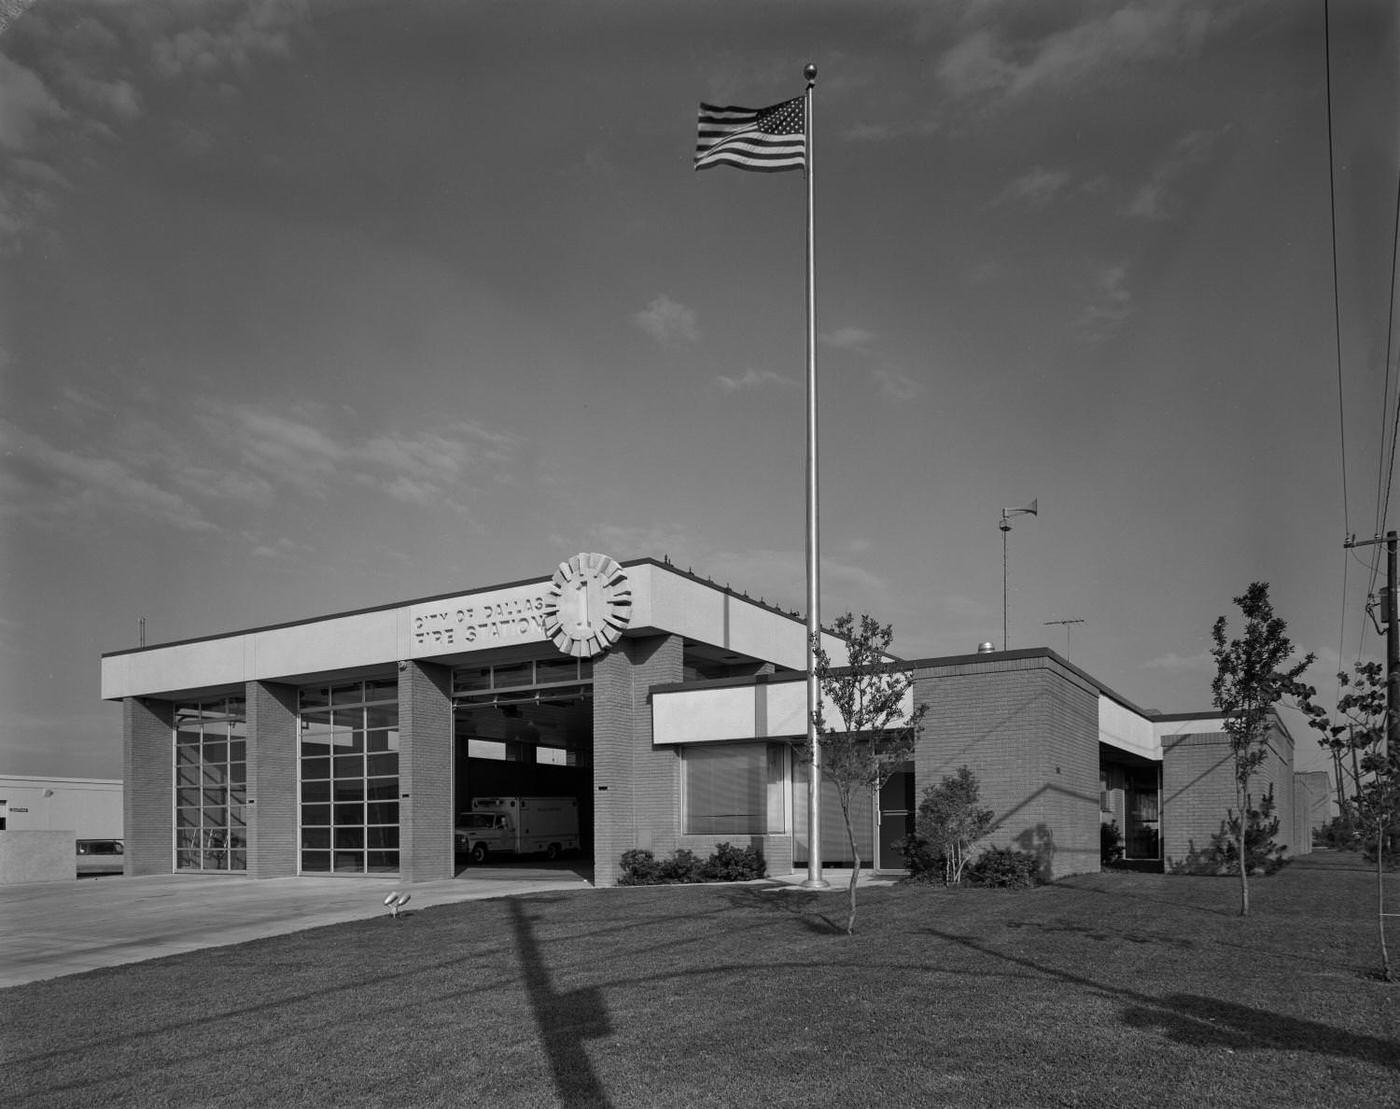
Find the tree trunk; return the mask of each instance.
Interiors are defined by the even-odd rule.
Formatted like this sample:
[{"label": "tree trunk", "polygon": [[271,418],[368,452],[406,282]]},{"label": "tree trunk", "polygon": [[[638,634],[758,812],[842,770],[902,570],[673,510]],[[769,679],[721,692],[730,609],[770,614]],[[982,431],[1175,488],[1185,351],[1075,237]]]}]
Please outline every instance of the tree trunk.
[{"label": "tree trunk", "polygon": [[838,798],[840,802],[844,822],[852,854],[852,870],[849,888],[849,912],[846,930],[848,935],[853,935],[856,915],[856,890],[860,861],[851,819],[849,796],[842,796],[838,789]]},{"label": "tree trunk", "polygon": [[856,915],[856,892],[860,863],[860,859],[849,817],[846,818],[847,830],[853,858],[851,878],[849,885],[849,913],[846,931],[848,935],[853,935]]},{"label": "tree trunk", "polygon": [[1236,839],[1237,847],[1237,864],[1239,869],[1241,888],[1240,916],[1247,916],[1249,911],[1248,867],[1246,853],[1246,838],[1250,798],[1246,789],[1237,787],[1237,800],[1240,804]]},{"label": "tree trunk", "polygon": [[1241,814],[1239,832],[1237,836],[1238,862],[1241,884],[1241,899],[1240,916],[1247,916],[1249,911],[1248,866],[1245,852],[1246,828],[1244,813]]}]

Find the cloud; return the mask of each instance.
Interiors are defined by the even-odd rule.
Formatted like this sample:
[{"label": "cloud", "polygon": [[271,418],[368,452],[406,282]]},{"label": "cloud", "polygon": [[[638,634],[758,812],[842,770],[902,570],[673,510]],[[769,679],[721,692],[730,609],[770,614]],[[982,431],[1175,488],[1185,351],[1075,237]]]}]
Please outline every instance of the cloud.
[{"label": "cloud", "polygon": [[934,72],[954,96],[965,97],[1004,89],[1014,80],[1015,67],[999,56],[1002,48],[993,33],[984,29],[979,29],[947,51],[936,64]]},{"label": "cloud", "polygon": [[1019,204],[1032,208],[1042,208],[1063,192],[1071,179],[1071,173],[1063,170],[1050,170],[1037,166],[1007,186],[988,203],[989,208],[1010,204]]},{"label": "cloud", "polygon": [[924,391],[922,384],[904,374],[887,367],[880,367],[872,370],[872,375],[877,384],[878,392],[880,396],[899,401],[909,401]]},{"label": "cloud", "polygon": [[88,523],[109,510],[144,517],[183,532],[210,532],[220,530],[183,496],[141,475],[122,460],[97,454],[65,450],[7,421],[0,421],[0,447],[3,451],[7,486],[6,511],[15,516]]},{"label": "cloud", "polygon": [[853,125],[845,130],[842,137],[852,142],[882,142],[898,137],[900,133],[898,129],[891,124],[882,122],[873,124],[859,123]]},{"label": "cloud", "polygon": [[732,393],[756,389],[776,387],[780,388],[795,387],[799,384],[796,380],[771,370],[756,370],[751,368],[739,377],[721,375],[716,378],[716,383],[724,393]]},{"label": "cloud", "polygon": [[1041,88],[1080,85],[1103,74],[1122,71],[1125,67],[1159,59],[1187,60],[1197,54],[1208,34],[1233,20],[1237,13],[1205,0],[1138,0],[1107,11],[1098,10],[1076,24],[1032,40],[1005,40],[993,26],[978,26],[939,59],[934,72],[955,97],[1015,97]]},{"label": "cloud", "polygon": [[309,417],[297,418],[251,406],[228,406],[204,402],[196,418],[207,440],[237,461],[237,465],[218,473],[218,482],[203,489],[207,495],[263,501],[288,484],[302,494],[319,498],[328,496],[338,482],[348,480],[413,506],[446,508],[466,514],[461,491],[484,476],[493,478],[508,472],[521,444],[519,437],[461,419],[406,435],[385,430],[363,442],[318,427]]},{"label": "cloud", "polygon": [[173,478],[189,495],[221,501],[246,504],[258,507],[267,507],[276,502],[276,490],[273,484],[265,478],[247,472],[186,465],[174,469]]},{"label": "cloud", "polygon": [[108,429],[103,398],[66,388],[66,435],[85,444],[81,451],[56,445],[53,439],[0,420],[0,498],[10,516],[84,526],[112,511],[139,516],[185,532],[223,532],[233,511],[268,508],[292,493],[323,500],[356,485],[413,507],[470,515],[465,496],[473,488],[508,479],[522,441],[516,436],[464,420],[448,421],[402,435],[386,429],[364,441],[351,430],[326,427],[318,412],[283,413],[252,405],[229,405],[207,400],[195,404],[193,415],[177,414],[168,426],[149,420],[126,420]]},{"label": "cloud", "polygon": [[124,79],[105,80],[91,75],[85,71],[81,64],[70,58],[64,58],[57,64],[57,81],[92,109],[123,123],[129,123],[138,117],[141,111],[139,96],[130,82]]},{"label": "cloud", "polygon": [[297,543],[284,536],[270,542],[261,541],[254,534],[245,532],[243,538],[254,545],[250,551],[251,557],[275,560],[290,559],[309,552],[311,548],[304,544]]},{"label": "cloud", "polygon": [[1216,662],[1208,651],[1203,651],[1196,654],[1184,656],[1171,652],[1156,657],[1141,664],[1143,669],[1160,670],[1172,673],[1192,673],[1213,670]]},{"label": "cloud", "polygon": [[1159,161],[1147,182],[1140,186],[1123,211],[1130,217],[1152,220],[1165,220],[1175,214],[1177,209],[1175,190],[1182,180],[1195,167],[1209,160],[1221,133],[1202,130],[1195,130],[1185,135],[1174,144],[1170,152]]},{"label": "cloud", "polygon": [[700,338],[696,311],[673,300],[663,293],[652,300],[646,309],[633,315],[632,320],[644,332],[663,345],[675,345],[682,342],[694,343]]},{"label": "cloud", "polygon": [[66,189],[72,189],[71,183],[54,167],[41,161],[23,156],[12,158],[9,164],[18,176],[42,186]]},{"label": "cloud", "polygon": [[11,152],[20,152],[30,149],[36,135],[46,123],[66,119],[69,114],[37,74],[0,54],[0,147]]},{"label": "cloud", "polygon": [[255,0],[240,11],[224,4],[202,6],[192,5],[180,13],[183,18],[194,17],[195,25],[169,31],[157,38],[152,47],[152,59],[156,72],[164,78],[213,77],[227,68],[242,68],[262,58],[286,59],[291,57],[294,37],[308,19],[308,6],[301,0]]},{"label": "cloud", "polygon": [[1091,342],[1103,341],[1132,311],[1132,295],[1127,283],[1127,267],[1121,263],[1101,266],[1092,277],[1094,290],[1091,300],[1078,319],[1077,325],[1084,338]]},{"label": "cloud", "polygon": [[876,337],[874,333],[862,328],[849,326],[840,328],[828,333],[822,333],[819,338],[825,345],[838,349],[864,354],[868,352]]},{"label": "cloud", "polygon": [[218,434],[239,453],[242,463],[275,479],[280,483],[288,483],[308,494],[323,494],[326,481],[340,469],[347,457],[347,450],[313,425],[249,406],[236,406],[231,409],[209,406],[201,421],[211,435]]}]

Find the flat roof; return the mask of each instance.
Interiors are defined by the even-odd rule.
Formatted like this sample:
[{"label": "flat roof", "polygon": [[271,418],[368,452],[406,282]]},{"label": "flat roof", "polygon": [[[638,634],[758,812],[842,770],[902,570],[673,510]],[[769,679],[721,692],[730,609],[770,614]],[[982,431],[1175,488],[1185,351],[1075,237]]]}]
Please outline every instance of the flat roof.
[{"label": "flat roof", "polygon": [[[1101,694],[1153,723],[1179,720],[1224,718],[1218,710],[1178,713],[1166,713],[1144,710],[1087,672],[1076,666],[1047,646],[1006,651],[976,652],[956,655],[928,657],[909,660],[897,659],[900,668],[909,670],[984,665],[994,662],[1019,661],[1041,658],[1052,661],[1072,673]],[[679,683],[663,683],[651,687],[651,692],[662,693],[703,688],[714,688],[791,681],[805,681],[805,672],[770,674],[702,680]]]},{"label": "flat roof", "polygon": [[[103,653],[101,696],[108,701],[135,695],[174,698],[212,695],[258,680],[300,684],[324,678],[357,677],[408,659],[457,666],[504,653],[555,651],[546,623],[553,577],[544,575],[519,581],[245,629]],[[805,671],[805,623],[801,616],[663,560],[644,558],[617,564],[627,575],[630,604],[623,636],[674,634],[694,647],[728,652],[735,658]],[[832,636],[827,649],[844,658],[844,646]]]}]

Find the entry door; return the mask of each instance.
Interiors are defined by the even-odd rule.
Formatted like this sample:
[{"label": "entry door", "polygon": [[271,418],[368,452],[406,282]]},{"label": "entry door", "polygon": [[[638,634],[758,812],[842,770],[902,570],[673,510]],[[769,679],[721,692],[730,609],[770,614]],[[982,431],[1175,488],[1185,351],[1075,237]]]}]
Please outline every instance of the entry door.
[{"label": "entry door", "polygon": [[1125,859],[1156,860],[1161,859],[1160,822],[1160,794],[1156,770],[1131,772],[1126,780],[1125,801]]},{"label": "entry door", "polygon": [[902,870],[905,864],[903,852],[896,846],[901,840],[913,834],[915,815],[915,792],[914,767],[912,761],[891,776],[881,789],[878,810],[878,823],[876,868],[883,870]]}]

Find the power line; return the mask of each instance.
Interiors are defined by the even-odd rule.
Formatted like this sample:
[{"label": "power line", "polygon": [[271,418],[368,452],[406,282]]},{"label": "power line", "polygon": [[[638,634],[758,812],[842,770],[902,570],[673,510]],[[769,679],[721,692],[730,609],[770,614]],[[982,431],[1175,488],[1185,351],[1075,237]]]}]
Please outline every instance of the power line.
[{"label": "power line", "polygon": [[1340,462],[1342,484],[1345,534],[1350,535],[1348,487],[1346,457],[1345,417],[1341,336],[1336,215],[1335,165],[1331,92],[1330,61],[1330,0],[1324,0],[1324,45],[1328,159],[1329,165],[1329,208],[1331,220],[1331,236],[1335,351],[1339,405],[1338,409],[1341,456]]},{"label": "power line", "polygon": [[[1340,466],[1345,535],[1351,536],[1345,419],[1344,381],[1342,350],[1336,206],[1336,168],[1331,89],[1330,42],[1330,0],[1324,0],[1324,51],[1328,165],[1329,171],[1329,203],[1334,321],[1334,340],[1338,403]],[[1338,664],[1345,655],[1345,635],[1349,580],[1349,563],[1344,553],[1343,576],[1339,622]],[[1379,562],[1373,552],[1368,592],[1373,589]],[[1389,379],[1387,375],[1382,407],[1383,415],[1388,406]],[[1366,629],[1364,620],[1356,655],[1360,657]],[[1384,414],[1382,420],[1382,438],[1384,438]],[[1340,697],[1340,684],[1335,695]],[[1379,480],[1377,494],[1379,506]]]},{"label": "power line", "polygon": [[[1394,231],[1392,242],[1392,259],[1388,305],[1387,340],[1385,349],[1386,385],[1388,392],[1392,363],[1395,313],[1397,256],[1400,256],[1400,171],[1397,175],[1396,212],[1393,225]],[[1377,533],[1386,530],[1391,489],[1394,475],[1397,436],[1400,436],[1400,395],[1396,400],[1395,416],[1391,432],[1389,465],[1386,477],[1384,502]]]}]

